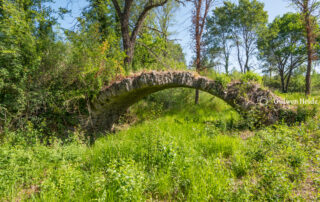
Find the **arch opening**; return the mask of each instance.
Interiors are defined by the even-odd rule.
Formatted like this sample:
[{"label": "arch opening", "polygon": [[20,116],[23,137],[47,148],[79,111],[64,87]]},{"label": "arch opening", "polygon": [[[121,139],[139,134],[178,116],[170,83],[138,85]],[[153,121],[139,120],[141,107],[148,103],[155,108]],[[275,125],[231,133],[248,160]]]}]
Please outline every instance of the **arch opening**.
[{"label": "arch opening", "polygon": [[[130,106],[128,113],[124,115],[124,118],[121,118],[121,123],[133,123],[133,125],[140,124],[148,120],[162,119],[168,116],[173,117],[178,121],[189,121],[210,124],[208,125],[216,124],[218,125],[224,123],[231,123],[232,121],[234,127],[240,126],[242,118],[241,114],[230,105],[223,100],[204,91],[200,91],[200,96],[199,103],[195,105],[195,90],[193,89],[181,87],[182,88],[173,88],[160,91],[148,95],[136,103]],[[117,124],[115,128],[118,129],[123,128]]]}]

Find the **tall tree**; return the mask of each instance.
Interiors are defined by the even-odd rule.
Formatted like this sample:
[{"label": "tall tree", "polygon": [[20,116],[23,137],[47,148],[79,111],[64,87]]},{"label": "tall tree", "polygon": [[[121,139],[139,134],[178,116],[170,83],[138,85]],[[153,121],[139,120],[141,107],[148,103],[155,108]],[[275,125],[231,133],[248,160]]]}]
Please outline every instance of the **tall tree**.
[{"label": "tall tree", "polygon": [[[224,56],[225,62],[223,63],[228,64],[228,59],[231,50],[230,49],[232,46],[229,39],[232,39],[234,47],[236,48],[236,56],[241,72],[245,73],[246,72],[251,70],[252,62],[252,57],[256,54],[257,50],[256,44],[259,30],[266,25],[268,17],[267,13],[264,9],[264,4],[256,0],[239,0],[238,5],[230,1],[224,1],[222,6],[217,8],[213,11],[213,15],[209,20],[214,23],[208,26],[210,32],[212,33],[208,34],[209,38],[214,39],[209,46],[217,48],[213,43],[218,43],[221,48],[220,49]],[[224,66],[227,67],[228,65]]]},{"label": "tall tree", "polygon": [[173,25],[174,21],[174,15],[177,10],[179,6],[179,4],[178,2],[173,0],[169,0],[165,5],[156,9],[155,10],[155,25],[158,30],[159,31],[157,31],[161,38],[166,39],[164,40],[168,41],[168,38],[172,33],[169,32],[169,26]]},{"label": "tall tree", "polygon": [[[237,48],[237,52],[239,65],[243,72],[251,71],[251,63],[250,65],[252,55],[254,55],[256,51],[256,44],[259,28],[264,27],[267,22],[268,18],[268,14],[264,9],[264,4],[256,0],[239,0],[239,4],[234,7],[233,14],[230,15],[234,20],[234,24],[233,35],[235,43]],[[240,56],[242,55],[241,50],[243,50],[244,54],[244,59]]]},{"label": "tall tree", "polygon": [[[148,0],[142,7],[141,11],[137,13],[137,18],[133,23],[132,30],[130,27],[132,10],[134,6],[135,0],[125,0],[118,2],[118,0],[111,0],[115,8],[120,25],[121,29],[122,41],[123,48],[127,56],[124,61],[128,71],[132,63],[133,58],[136,39],[142,27],[143,23],[147,16],[150,11],[154,8],[162,6],[166,4],[168,0],[157,0],[159,1]],[[141,3],[143,2],[138,2]]]},{"label": "tall tree", "polygon": [[[196,61],[195,60],[196,66],[196,71],[198,72],[202,71],[201,62],[202,42],[202,38],[205,25],[207,16],[210,8],[214,1],[215,0],[191,0],[192,3],[194,7],[193,11],[192,24],[192,30],[193,38],[195,39],[195,43]],[[198,104],[199,100],[199,90],[196,90],[195,99],[195,103]]]},{"label": "tall tree", "polygon": [[[0,116],[1,122],[10,116],[10,118],[22,116],[28,111],[30,103],[33,98],[30,92],[35,89],[34,85],[39,79],[41,72],[47,70],[48,49],[55,38],[55,34],[53,30],[56,20],[53,16],[53,10],[47,5],[53,1],[49,0],[28,0],[20,1],[2,0],[0,4],[0,67]],[[5,118],[1,119],[3,115]]]},{"label": "tall tree", "polygon": [[306,47],[304,34],[305,34],[303,25],[299,14],[288,13],[281,17],[277,17],[272,23],[270,23],[266,31],[261,32],[258,42],[258,46],[260,53],[261,59],[265,61],[268,65],[266,67],[268,71],[272,66],[276,67],[277,73],[279,74],[281,82],[281,89],[284,93],[288,91],[290,80],[295,69],[301,66],[306,61],[306,57],[305,53]]},{"label": "tall tree", "polygon": [[95,24],[98,26],[98,30],[100,34],[100,41],[103,42],[107,37],[110,33],[115,33],[120,36],[120,31],[117,25],[116,18],[116,13],[110,1],[100,0],[88,0],[89,4],[89,5],[83,12],[83,19],[85,19],[85,23],[86,29],[90,29],[89,27]]},{"label": "tall tree", "polygon": [[[306,96],[309,96],[311,92],[311,79],[312,63],[315,58],[315,46],[316,32],[315,30],[317,26],[317,22],[316,15],[320,14],[319,10],[320,8],[320,1],[318,0],[290,0],[296,7],[298,9],[302,16],[304,21],[304,25],[306,33],[307,45],[307,52],[308,60],[306,76],[306,84],[305,82],[306,87],[305,92]],[[318,14],[315,12],[319,12]]]},{"label": "tall tree", "polygon": [[175,43],[175,39],[171,39],[172,34],[169,30],[169,28],[174,22],[174,15],[179,5],[178,1],[173,0],[169,0],[164,6],[158,7],[152,10],[146,19],[140,33],[136,43],[135,54],[132,65],[132,69],[142,68],[146,69],[150,68],[155,69],[167,69],[172,68],[176,69],[183,68],[184,64],[184,56],[181,48],[179,44]]},{"label": "tall tree", "polygon": [[222,58],[224,68],[227,75],[229,73],[230,59],[231,53],[234,46],[233,42],[232,27],[232,22],[234,20],[230,17],[231,13],[230,14],[230,9],[227,9],[230,2],[224,2],[224,6],[215,8],[212,13],[212,16],[208,17],[206,27],[207,31],[204,36],[207,49],[207,56],[212,60],[217,59],[215,57]]}]

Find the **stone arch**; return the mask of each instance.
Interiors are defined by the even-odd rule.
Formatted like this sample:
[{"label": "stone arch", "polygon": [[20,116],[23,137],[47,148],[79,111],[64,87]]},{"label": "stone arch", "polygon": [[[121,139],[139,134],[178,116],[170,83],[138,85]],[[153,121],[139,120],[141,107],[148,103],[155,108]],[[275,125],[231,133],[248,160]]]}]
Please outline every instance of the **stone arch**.
[{"label": "stone arch", "polygon": [[282,116],[282,114],[292,110],[286,105],[280,104],[284,102],[273,102],[281,99],[268,90],[255,83],[238,81],[233,81],[226,85],[218,80],[213,80],[200,76],[196,73],[185,71],[153,71],[151,72],[145,72],[131,76],[115,82],[110,85],[103,88],[97,96],[91,103],[89,109],[91,116],[91,127],[97,130],[111,130],[114,124],[119,120],[120,116],[126,113],[129,107],[143,98],[148,95],[165,89],[183,87],[197,89],[211,94],[223,100],[230,105],[243,114],[253,113],[259,122],[265,124],[272,124],[279,120]]}]

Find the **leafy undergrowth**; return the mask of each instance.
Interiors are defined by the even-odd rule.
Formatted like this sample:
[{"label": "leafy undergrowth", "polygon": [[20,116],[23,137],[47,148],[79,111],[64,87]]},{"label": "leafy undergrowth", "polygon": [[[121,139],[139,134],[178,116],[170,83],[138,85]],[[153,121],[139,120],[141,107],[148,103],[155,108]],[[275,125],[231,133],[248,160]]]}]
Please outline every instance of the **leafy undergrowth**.
[{"label": "leafy undergrowth", "polygon": [[[85,135],[79,132],[75,132],[64,142],[53,138],[47,141],[48,144],[40,143],[41,132],[31,129],[9,133],[3,138],[0,153],[0,198],[5,201],[33,200],[38,201],[89,201],[93,200],[108,201],[170,200],[187,201],[219,200],[232,201],[256,200],[260,201],[271,200],[319,200],[320,174],[320,122],[316,120],[310,120],[304,124],[294,126],[276,125],[252,131],[237,129],[237,122],[241,121],[238,115],[221,101],[204,96],[203,101],[199,106],[194,106],[186,100],[184,108],[174,109],[153,108],[144,113],[140,112],[139,119],[134,126],[100,138],[91,146],[87,145]],[[136,106],[143,106],[142,102]]]}]

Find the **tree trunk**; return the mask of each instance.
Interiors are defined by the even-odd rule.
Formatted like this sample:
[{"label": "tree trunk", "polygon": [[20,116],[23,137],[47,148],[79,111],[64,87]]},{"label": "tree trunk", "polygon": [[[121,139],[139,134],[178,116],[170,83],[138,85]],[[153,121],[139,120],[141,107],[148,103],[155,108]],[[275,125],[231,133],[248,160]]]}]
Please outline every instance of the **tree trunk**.
[{"label": "tree trunk", "polygon": [[126,70],[128,71],[131,67],[133,57],[134,47],[134,42],[133,44],[130,38],[129,25],[129,18],[125,16],[124,15],[121,19],[121,30],[123,45],[123,50],[125,51],[126,55],[125,59],[124,60],[124,65]]},{"label": "tree trunk", "polygon": [[308,58],[308,63],[306,77],[306,86],[305,95],[308,96],[311,94],[311,63]]},{"label": "tree trunk", "polygon": [[[201,50],[199,45],[199,50],[197,47],[197,52],[196,56],[197,54],[196,63],[196,69],[198,73],[200,72],[201,68],[200,57],[201,59]],[[196,89],[195,98],[195,104],[199,104],[199,91],[200,90]]]},{"label": "tree trunk", "polygon": [[[201,40],[205,25],[206,18],[211,4],[214,0],[204,0],[206,1],[200,0],[194,0],[193,3],[195,7],[193,18],[194,30],[195,31],[194,35],[196,43],[196,69],[199,74],[200,72],[201,70],[202,72],[201,63]],[[199,91],[197,88],[196,93],[195,100],[195,104],[199,104]],[[203,4],[204,1],[204,6]]]},{"label": "tree trunk", "polygon": [[285,92],[288,92],[288,88],[290,81],[292,73],[292,67],[289,68],[291,68],[287,76],[287,78],[285,88]]},{"label": "tree trunk", "polygon": [[245,67],[244,65],[245,72],[249,72],[250,71],[249,62],[249,53],[250,52],[246,51],[246,58]]},{"label": "tree trunk", "polygon": [[123,40],[123,45],[126,55],[125,59],[124,60],[125,69],[128,71],[128,69],[129,71],[132,65],[132,63],[134,52],[134,43],[130,42],[132,41],[127,41]]},{"label": "tree trunk", "polygon": [[[200,23],[200,14],[201,10],[202,0],[197,0],[199,5],[195,4],[196,6],[195,22],[195,30],[196,50],[196,71],[199,73],[201,70],[201,62],[200,64],[201,56],[201,37],[200,28],[201,30]],[[195,104],[198,104],[199,102],[199,91],[200,90],[196,89],[195,96]]]},{"label": "tree trunk", "polygon": [[308,96],[311,94],[311,80],[312,62],[312,57],[313,53],[312,46],[312,35],[310,26],[310,22],[306,24],[307,38],[307,51],[308,59],[306,77],[306,84],[305,95]]},{"label": "tree trunk", "polygon": [[146,3],[143,10],[138,14],[138,18],[134,26],[132,31],[130,31],[129,20],[130,16],[131,8],[133,4],[134,0],[126,0],[124,1],[124,5],[123,12],[117,0],[112,0],[112,2],[116,11],[119,22],[120,20],[122,38],[123,46],[123,50],[124,50],[126,54],[126,58],[124,60],[124,64],[127,71],[130,70],[132,63],[133,58],[136,39],[145,19],[146,18],[149,11],[154,8],[162,6],[167,3],[168,0],[166,0],[155,3],[151,0]]},{"label": "tree trunk", "polygon": [[313,41],[311,22],[310,15],[308,9],[308,5],[305,5],[303,13],[304,13],[305,23],[306,32],[307,36],[307,57],[308,55],[307,61],[307,65],[306,80],[306,84],[305,95],[308,96],[311,94],[311,75],[312,67],[313,53],[313,49],[312,45]]},{"label": "tree trunk", "polygon": [[241,72],[244,73],[245,73],[243,68],[240,54],[240,45],[238,39],[236,42],[237,52],[237,56],[238,62],[240,66]]},{"label": "tree trunk", "polygon": [[224,50],[225,64],[225,71],[228,76],[229,73],[229,62],[230,54],[229,53],[226,49],[226,45],[225,43]]},{"label": "tree trunk", "polygon": [[283,93],[286,93],[285,86],[285,82],[284,73],[282,72],[280,72],[281,85],[281,89]]},{"label": "tree trunk", "polygon": [[199,104],[199,91],[200,90],[196,89],[195,94],[195,104]]},{"label": "tree trunk", "polygon": [[230,57],[226,58],[225,65],[225,69],[227,76],[229,73],[229,58]]}]

